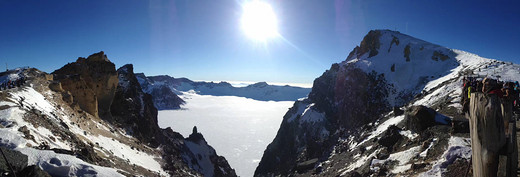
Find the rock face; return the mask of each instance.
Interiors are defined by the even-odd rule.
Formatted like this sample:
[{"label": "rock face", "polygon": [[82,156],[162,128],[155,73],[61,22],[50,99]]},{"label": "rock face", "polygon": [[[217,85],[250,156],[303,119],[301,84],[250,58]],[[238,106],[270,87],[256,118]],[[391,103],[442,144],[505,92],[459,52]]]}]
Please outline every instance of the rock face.
[{"label": "rock face", "polygon": [[111,112],[113,117],[113,123],[116,123],[123,127],[127,128],[128,133],[141,140],[142,141],[150,143],[156,147],[159,143],[156,136],[160,131],[157,121],[157,110],[153,105],[152,96],[143,92],[133,72],[133,65],[127,64],[117,70],[119,82],[115,94],[111,108]]},{"label": "rock face", "polygon": [[[421,152],[429,148],[437,148],[442,150],[431,150],[425,154],[425,159],[438,159],[446,145],[449,131],[444,131],[440,134],[426,134],[418,140],[416,132],[424,131],[433,132],[439,129],[448,129],[449,118],[435,111],[443,111],[450,116],[461,116],[449,108],[457,98],[450,97],[456,92],[457,73],[461,67],[459,56],[470,56],[396,32],[387,30],[375,30],[369,32],[358,47],[354,48],[345,61],[333,65],[314,81],[313,87],[307,99],[297,101],[284,117],[276,137],[266,149],[254,176],[279,176],[307,175],[332,176],[353,174],[362,176],[399,174],[395,170],[397,166],[409,163],[408,159],[394,165],[398,153],[415,152],[424,143],[426,147]],[[407,109],[406,105],[426,105],[434,108],[419,107]],[[409,128],[401,126],[405,119],[411,121]],[[386,153],[385,159],[371,160]],[[480,67],[473,63],[471,67]],[[402,110],[408,110],[404,116]],[[468,147],[457,147],[466,150]],[[433,168],[428,166],[422,169]]]},{"label": "rock face", "polygon": [[78,58],[76,62],[70,63],[59,69],[53,72],[54,79],[60,82],[63,89],[70,92],[73,97],[73,100],[77,102],[79,106],[87,112],[95,116],[111,118],[110,107],[112,103],[118,82],[118,78],[114,63],[110,62],[104,52],[98,52],[100,53],[93,54],[86,58]]}]

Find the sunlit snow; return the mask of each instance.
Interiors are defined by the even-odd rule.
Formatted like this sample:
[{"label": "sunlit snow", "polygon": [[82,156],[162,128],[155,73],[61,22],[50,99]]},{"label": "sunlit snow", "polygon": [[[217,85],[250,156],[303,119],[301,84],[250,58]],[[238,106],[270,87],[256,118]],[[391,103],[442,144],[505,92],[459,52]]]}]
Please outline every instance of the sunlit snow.
[{"label": "sunlit snow", "polygon": [[284,115],[294,102],[290,101],[275,102],[273,101],[258,101],[241,97],[227,96],[218,96],[200,95],[185,92],[182,96],[187,103],[184,105],[182,110],[172,110],[160,111],[158,117],[159,124],[162,128],[171,127],[174,131],[178,131],[185,137],[191,134],[193,126],[197,126],[198,131],[201,132],[210,145],[214,147],[218,154],[224,156],[235,170],[239,176],[253,176],[255,170],[267,146],[274,138],[280,125]]}]

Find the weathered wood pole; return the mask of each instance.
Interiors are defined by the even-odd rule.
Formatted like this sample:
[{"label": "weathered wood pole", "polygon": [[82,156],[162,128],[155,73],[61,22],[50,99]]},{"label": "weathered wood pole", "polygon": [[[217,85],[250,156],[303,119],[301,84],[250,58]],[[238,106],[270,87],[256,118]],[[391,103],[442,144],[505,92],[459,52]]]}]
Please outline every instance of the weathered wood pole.
[{"label": "weathered wood pole", "polygon": [[504,125],[506,126],[507,148],[506,157],[507,155],[506,176],[509,177],[515,177],[517,176],[518,154],[518,149],[516,135],[516,121],[514,117],[513,116],[512,106],[513,104],[511,99],[501,99],[502,103],[502,115],[504,119]]},{"label": "weathered wood pole", "polygon": [[499,152],[506,142],[504,123],[504,119],[503,119],[500,99],[495,95],[486,95],[482,93],[471,93],[470,105],[469,110],[471,144],[472,146],[472,157],[473,177],[497,177]]}]

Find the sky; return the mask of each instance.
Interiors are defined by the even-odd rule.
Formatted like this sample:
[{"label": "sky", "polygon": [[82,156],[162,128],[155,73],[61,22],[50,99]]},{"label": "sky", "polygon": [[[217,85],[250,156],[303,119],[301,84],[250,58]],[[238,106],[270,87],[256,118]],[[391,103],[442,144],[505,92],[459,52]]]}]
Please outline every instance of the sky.
[{"label": "sky", "polygon": [[282,83],[311,83],[333,64],[344,60],[352,49],[361,42],[362,38],[372,29],[386,29],[395,30],[436,44],[477,54],[484,57],[520,63],[520,58],[517,54],[520,47],[520,0],[479,1],[475,0],[351,0],[263,0],[271,6],[277,18],[278,37],[263,41],[251,40],[241,27],[241,18],[246,0],[53,0],[46,1],[31,0],[0,0],[0,65],[3,69],[5,63],[10,67],[31,66],[50,73],[66,64],[102,50],[117,67],[130,63],[134,65],[135,72],[143,72],[147,75],[169,75],[175,77],[186,77],[193,80],[220,81],[262,81]]}]

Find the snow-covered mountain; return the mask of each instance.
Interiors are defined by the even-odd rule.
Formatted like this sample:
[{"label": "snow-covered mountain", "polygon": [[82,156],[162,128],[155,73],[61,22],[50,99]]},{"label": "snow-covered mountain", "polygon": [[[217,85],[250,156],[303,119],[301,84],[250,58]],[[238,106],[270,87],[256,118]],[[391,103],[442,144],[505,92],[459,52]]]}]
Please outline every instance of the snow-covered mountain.
[{"label": "snow-covered mountain", "polygon": [[[134,74],[132,65],[126,65],[117,70],[102,51],[86,58],[79,58],[76,62],[70,63],[50,74],[45,73],[33,68],[23,69],[0,73],[1,82],[9,79],[26,78],[27,82],[22,86],[0,91],[0,144],[15,172],[20,176],[34,175],[41,176],[186,176],[237,176],[224,157],[217,155],[215,150],[209,145],[198,131],[194,131],[187,139],[170,128],[160,129],[157,123],[157,110],[154,106],[150,95],[143,92]],[[4,161],[0,159],[0,173],[5,176],[12,173]]]},{"label": "snow-covered mountain", "polygon": [[143,74],[145,73],[136,73],[135,75],[144,91],[149,94],[152,95],[152,99],[154,104],[157,109],[162,110],[175,109],[179,109],[181,105],[182,105],[186,102],[178,96],[174,91],[176,91],[167,85],[163,84],[156,84],[158,85],[153,84],[153,81],[148,78]]},{"label": "snow-covered mountain", "polygon": [[463,51],[450,49],[423,41],[398,32],[386,30],[373,30],[366,35],[360,45],[353,50],[343,62],[335,64],[316,79],[309,97],[297,101],[284,117],[276,138],[267,148],[261,161],[255,172],[255,176],[293,176],[316,176],[390,176],[398,174],[405,176],[463,176],[470,166],[471,150],[469,140],[467,122],[460,112],[461,108],[460,101],[462,78],[468,73],[506,80],[520,79],[520,65],[480,57]]},{"label": "snow-covered mountain", "polygon": [[[201,95],[224,96],[236,96],[249,98],[262,101],[295,101],[300,98],[306,97],[312,89],[291,86],[287,85],[284,86],[270,85],[265,82],[260,82],[243,87],[233,87],[230,83],[224,82],[215,83],[213,82],[198,82],[190,80],[186,78],[174,78],[166,75],[156,76],[152,76],[146,77],[143,73],[138,73],[137,76],[145,92],[150,94],[155,97],[173,97],[166,87],[173,93],[179,95],[192,90]],[[162,106],[165,101],[159,100],[153,102],[160,108],[171,109],[177,107]],[[158,90],[164,90],[163,92],[159,92]]]}]

